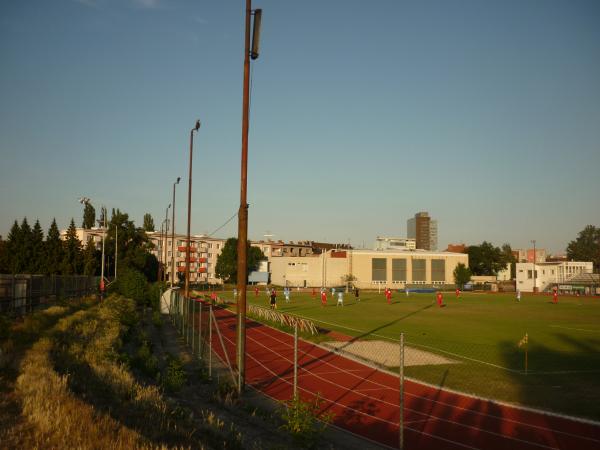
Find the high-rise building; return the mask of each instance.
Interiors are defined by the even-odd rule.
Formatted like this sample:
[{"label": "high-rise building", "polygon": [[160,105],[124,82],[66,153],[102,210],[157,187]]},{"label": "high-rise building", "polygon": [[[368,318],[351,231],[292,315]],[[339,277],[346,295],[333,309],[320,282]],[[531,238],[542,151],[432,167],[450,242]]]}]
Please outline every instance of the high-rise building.
[{"label": "high-rise building", "polygon": [[438,242],[438,225],[437,220],[432,220],[427,212],[419,212],[412,218],[407,221],[407,238],[416,240],[416,248],[426,250],[433,251],[437,250]]}]

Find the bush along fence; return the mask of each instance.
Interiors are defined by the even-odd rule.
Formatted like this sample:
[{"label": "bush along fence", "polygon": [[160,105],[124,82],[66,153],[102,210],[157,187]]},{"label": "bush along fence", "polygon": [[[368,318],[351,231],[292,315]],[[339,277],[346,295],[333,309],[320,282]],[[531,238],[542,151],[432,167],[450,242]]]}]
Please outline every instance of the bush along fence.
[{"label": "bush along fence", "polygon": [[60,298],[75,298],[93,294],[97,292],[98,278],[89,276],[43,275],[20,274],[14,275],[0,274],[0,313],[10,316],[18,316],[30,313],[40,306],[44,306]]}]

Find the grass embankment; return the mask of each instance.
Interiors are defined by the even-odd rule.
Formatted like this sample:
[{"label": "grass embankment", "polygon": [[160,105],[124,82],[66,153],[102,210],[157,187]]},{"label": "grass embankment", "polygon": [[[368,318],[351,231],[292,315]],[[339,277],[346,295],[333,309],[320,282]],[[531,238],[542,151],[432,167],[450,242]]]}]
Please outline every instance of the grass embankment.
[{"label": "grass embankment", "polygon": [[[8,448],[114,448],[118,449],[175,447],[192,448],[240,448],[240,435],[209,413],[193,421],[189,412],[168,401],[158,386],[151,383],[143,384],[135,378],[126,361],[131,359],[124,354],[125,345],[139,330],[135,302],[118,296],[111,296],[99,305],[84,304],[84,309],[74,312],[68,307],[54,307],[27,318],[21,330],[16,329],[8,339],[22,347],[22,357],[16,373],[11,374],[9,369],[3,370],[3,378],[15,380],[13,393],[6,389],[6,405],[15,419],[0,426],[0,439]],[[169,364],[161,375],[163,380],[173,377],[173,364]],[[15,356],[19,354],[15,345],[4,348]],[[136,358],[140,358],[139,349],[131,348]]]},{"label": "grass embankment", "polygon": [[[482,396],[544,409],[600,420],[600,411],[597,406],[600,400],[600,302],[598,298],[574,297],[561,297],[558,304],[551,304],[551,297],[539,295],[524,295],[520,303],[510,294],[494,294],[464,293],[457,299],[453,293],[444,293],[446,306],[440,309],[435,302],[435,294],[411,294],[408,298],[402,293],[395,292],[390,306],[381,293],[361,291],[361,302],[357,302],[352,295],[345,295],[345,307],[337,307],[334,299],[328,296],[328,305],[322,308],[318,294],[314,299],[310,293],[292,291],[291,302],[278,301],[278,311],[314,320],[318,326],[361,339],[381,339],[397,341],[402,331],[408,345],[453,359],[453,364],[408,366],[404,372],[408,376],[434,384]],[[247,301],[268,308],[268,300],[262,291],[256,296],[248,290]],[[528,370],[525,374],[525,347],[517,345],[527,332],[529,339],[527,347]],[[232,300],[230,291],[220,295]]]}]

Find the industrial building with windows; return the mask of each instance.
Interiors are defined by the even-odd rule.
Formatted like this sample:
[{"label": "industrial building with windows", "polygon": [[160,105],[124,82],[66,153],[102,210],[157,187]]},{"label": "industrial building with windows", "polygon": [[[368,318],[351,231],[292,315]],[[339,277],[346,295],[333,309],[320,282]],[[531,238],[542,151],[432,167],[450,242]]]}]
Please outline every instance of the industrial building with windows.
[{"label": "industrial building with windows", "polygon": [[453,271],[460,262],[468,267],[468,254],[443,252],[383,250],[332,250],[315,256],[272,258],[270,266],[272,284],[305,287],[329,287],[345,285],[349,281],[360,289],[369,289],[385,286],[392,288],[454,285]]}]

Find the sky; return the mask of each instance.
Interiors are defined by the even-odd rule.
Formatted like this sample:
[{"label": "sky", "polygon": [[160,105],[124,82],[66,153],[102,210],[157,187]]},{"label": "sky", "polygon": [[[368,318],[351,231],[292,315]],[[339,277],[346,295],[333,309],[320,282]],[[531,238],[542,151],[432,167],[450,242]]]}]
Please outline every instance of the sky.
[{"label": "sky", "polygon": [[[438,224],[440,250],[450,243],[478,244],[485,240],[524,249],[535,238],[538,247],[561,253],[587,224],[600,225],[600,4],[596,0],[412,1],[313,1],[255,0],[252,7],[263,9],[260,58],[253,62],[248,178],[249,232],[250,239],[315,240],[372,246],[376,236],[406,237],[406,221],[418,211],[428,211]],[[141,226],[144,213],[151,213],[157,225],[163,220],[176,177],[183,178],[176,191],[176,230],[185,233],[190,129],[198,118],[203,123],[193,146],[192,234],[212,233],[234,215],[239,207],[242,100],[244,2],[209,0],[3,0],[0,7],[0,235],[6,236],[14,220],[39,221],[46,231],[54,217],[62,229],[73,219],[80,226],[83,210],[77,198],[87,195],[96,207],[120,208]],[[237,236],[237,220],[233,220],[213,235],[223,237]]]}]

